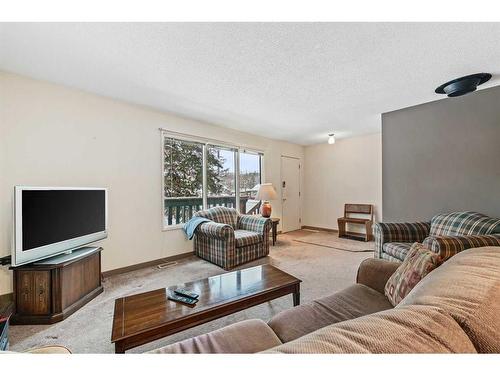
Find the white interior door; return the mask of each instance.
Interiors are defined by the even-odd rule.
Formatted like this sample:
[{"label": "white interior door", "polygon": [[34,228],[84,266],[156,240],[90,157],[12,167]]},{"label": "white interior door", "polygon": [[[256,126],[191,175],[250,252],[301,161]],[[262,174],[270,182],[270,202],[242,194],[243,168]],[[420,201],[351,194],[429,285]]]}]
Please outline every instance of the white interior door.
[{"label": "white interior door", "polygon": [[300,229],[301,227],[300,210],[300,160],[296,158],[281,156],[281,184],[282,206],[282,231],[287,232]]}]

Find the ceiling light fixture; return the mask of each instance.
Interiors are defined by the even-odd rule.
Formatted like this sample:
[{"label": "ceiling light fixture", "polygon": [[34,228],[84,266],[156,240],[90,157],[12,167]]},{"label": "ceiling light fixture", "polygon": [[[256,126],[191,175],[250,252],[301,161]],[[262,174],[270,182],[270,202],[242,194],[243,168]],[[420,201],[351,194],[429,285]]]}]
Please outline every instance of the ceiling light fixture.
[{"label": "ceiling light fixture", "polygon": [[490,73],[478,73],[458,78],[448,82],[436,88],[435,93],[442,94],[447,94],[448,97],[454,97],[461,96],[476,90],[478,86],[488,81],[492,76]]},{"label": "ceiling light fixture", "polygon": [[335,142],[335,137],[333,133],[331,133],[330,135],[329,133],[328,144],[334,144]]}]

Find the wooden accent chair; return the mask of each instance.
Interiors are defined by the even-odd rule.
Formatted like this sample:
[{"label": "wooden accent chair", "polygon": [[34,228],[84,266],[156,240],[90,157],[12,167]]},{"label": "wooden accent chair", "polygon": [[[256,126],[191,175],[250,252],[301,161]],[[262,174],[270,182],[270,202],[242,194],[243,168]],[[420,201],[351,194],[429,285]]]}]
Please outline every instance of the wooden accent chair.
[{"label": "wooden accent chair", "polygon": [[[345,204],[344,209],[344,217],[338,218],[339,237],[349,237],[356,236],[364,237],[365,241],[369,241],[372,240],[373,209],[373,205],[369,204]],[[349,223],[360,224],[365,225],[366,230],[366,234],[360,233],[356,233],[346,232],[346,224]],[[369,215],[369,218],[365,218],[351,217],[352,214],[362,214]]]}]

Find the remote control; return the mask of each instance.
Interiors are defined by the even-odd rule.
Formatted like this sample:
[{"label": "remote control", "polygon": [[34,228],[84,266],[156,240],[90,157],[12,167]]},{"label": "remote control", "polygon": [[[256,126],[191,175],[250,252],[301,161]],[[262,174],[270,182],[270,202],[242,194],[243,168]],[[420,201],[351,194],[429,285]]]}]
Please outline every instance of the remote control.
[{"label": "remote control", "polygon": [[167,298],[170,300],[177,301],[175,302],[180,302],[193,306],[198,302],[198,300],[182,296],[176,294],[169,290],[168,289]]},{"label": "remote control", "polygon": [[191,291],[184,289],[177,289],[173,291],[175,294],[193,299],[198,299],[199,295]]}]

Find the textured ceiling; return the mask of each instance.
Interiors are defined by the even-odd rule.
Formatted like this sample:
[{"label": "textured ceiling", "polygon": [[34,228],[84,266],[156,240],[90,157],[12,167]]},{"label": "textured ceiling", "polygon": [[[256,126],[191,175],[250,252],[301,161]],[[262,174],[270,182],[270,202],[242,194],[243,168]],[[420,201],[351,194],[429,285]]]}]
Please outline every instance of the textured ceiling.
[{"label": "textured ceiling", "polygon": [[334,132],[340,137],[380,131],[380,113],[443,98],[434,93],[434,88],[446,81],[460,76],[478,72],[490,72],[495,76],[484,87],[498,85],[500,74],[500,24],[454,23],[164,23],[7,24],[0,24],[0,69],[25,75],[148,106],[236,129],[302,144],[325,142],[328,132]]}]

